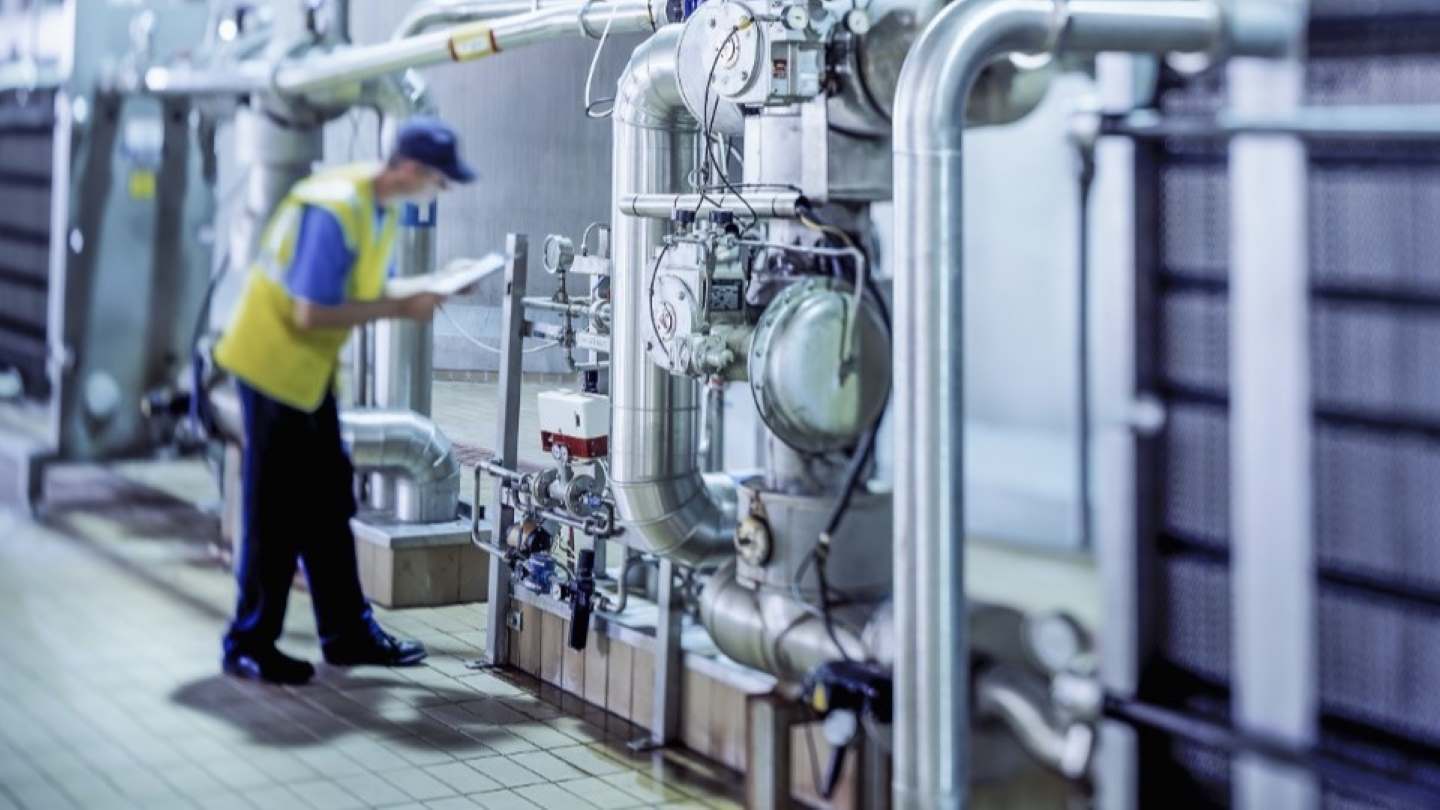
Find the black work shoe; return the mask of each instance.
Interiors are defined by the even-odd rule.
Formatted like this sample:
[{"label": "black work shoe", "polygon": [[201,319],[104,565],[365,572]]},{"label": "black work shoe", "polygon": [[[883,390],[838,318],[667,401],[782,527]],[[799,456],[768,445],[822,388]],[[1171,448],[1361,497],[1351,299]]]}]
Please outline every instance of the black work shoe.
[{"label": "black work shoe", "polygon": [[302,685],[309,682],[315,675],[315,668],[309,662],[293,658],[273,648],[260,652],[235,651],[226,653],[222,660],[222,668],[225,673],[238,677],[278,685]]},{"label": "black work shoe", "polygon": [[327,663],[338,666],[372,665],[391,667],[413,666],[422,662],[429,655],[422,643],[416,641],[400,640],[387,633],[376,624],[372,623],[366,635],[334,642],[324,647],[323,654]]}]

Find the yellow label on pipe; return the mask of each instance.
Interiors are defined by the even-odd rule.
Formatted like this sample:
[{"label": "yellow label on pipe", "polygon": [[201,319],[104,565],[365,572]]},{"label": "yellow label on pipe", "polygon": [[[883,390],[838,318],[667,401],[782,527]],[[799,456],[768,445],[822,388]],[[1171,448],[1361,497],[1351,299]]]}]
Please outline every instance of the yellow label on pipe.
[{"label": "yellow label on pipe", "polygon": [[156,176],[153,171],[138,169],[131,171],[128,180],[128,188],[130,196],[136,200],[149,200],[154,198],[156,194]]},{"label": "yellow label on pipe", "polygon": [[487,25],[477,23],[457,28],[450,38],[449,47],[453,61],[467,61],[490,55],[500,50],[494,36],[493,30]]}]

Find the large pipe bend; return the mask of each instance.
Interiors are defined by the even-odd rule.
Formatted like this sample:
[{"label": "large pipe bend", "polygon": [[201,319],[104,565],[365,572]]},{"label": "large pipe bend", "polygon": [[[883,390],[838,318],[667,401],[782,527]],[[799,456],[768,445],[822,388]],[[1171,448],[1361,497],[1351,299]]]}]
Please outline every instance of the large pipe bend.
[{"label": "large pipe bend", "polygon": [[1259,56],[1283,56],[1304,29],[1297,14],[1287,19],[1267,0],[1262,0],[1057,0],[955,0],[932,20],[907,55],[898,83],[893,123],[895,252],[894,339],[895,490],[894,527],[895,556],[896,710],[894,805],[898,808],[962,808],[968,783],[968,647],[963,582],[963,351],[963,262],[962,149],[966,99],[980,72],[990,61],[1013,52],[1040,52],[1059,45],[1073,51],[1133,50],[1158,53],[1180,51]]},{"label": "large pipe bend", "polygon": [[694,163],[696,123],[681,99],[677,73],[680,24],[663,27],[635,50],[618,83],[613,116],[612,373],[611,487],[629,546],[692,565],[716,562],[733,552],[736,488],[725,476],[701,476],[698,452],[698,392],[695,380],[670,375],[651,361],[647,352],[648,272],[669,224],[663,221],[626,215],[620,203],[636,194],[680,193]]}]

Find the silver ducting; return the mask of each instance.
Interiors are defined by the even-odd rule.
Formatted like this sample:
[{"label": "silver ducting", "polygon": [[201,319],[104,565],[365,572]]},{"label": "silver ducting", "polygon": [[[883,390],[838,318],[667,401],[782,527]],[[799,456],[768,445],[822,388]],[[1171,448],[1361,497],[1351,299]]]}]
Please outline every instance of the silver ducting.
[{"label": "silver ducting", "polygon": [[461,472],[448,439],[433,421],[412,411],[398,410],[355,410],[342,412],[340,418],[342,437],[350,450],[352,462],[357,469],[399,473],[395,504],[396,518],[407,523],[435,523],[454,520],[457,513]]},{"label": "silver ducting", "polygon": [[1271,56],[1285,52],[1298,30],[1298,20],[1287,27],[1263,12],[1264,0],[1238,2],[1245,17],[1220,17],[1213,3],[1176,0],[1141,2],[1098,0],[957,0],[938,14],[909,53],[900,77],[894,114],[895,236],[895,437],[896,686],[894,804],[896,808],[963,808],[968,780],[968,646],[963,581],[963,351],[963,288],[962,146],[966,101],[982,67],[1014,52],[1044,52],[1061,45],[1067,50],[1094,51],[1130,48],[1145,51],[1229,52]]},{"label": "silver ducting", "polygon": [[626,544],[688,564],[717,561],[731,552],[735,518],[734,485],[726,476],[702,476],[698,463],[698,385],[693,379],[671,375],[650,361],[644,324],[648,310],[647,278],[669,223],[625,214],[620,202],[637,194],[678,194],[694,163],[696,123],[680,98],[677,77],[677,45],[682,25],[665,26],[635,50],[619,82],[613,116],[613,164],[612,379],[611,486],[626,533]]},{"label": "silver ducting", "polygon": [[[342,438],[349,448],[352,462],[357,471],[388,471],[400,474],[404,483],[398,489],[395,514],[404,523],[438,523],[454,520],[457,514],[461,471],[448,439],[431,420],[409,411],[351,410],[339,413]],[[238,395],[228,380],[208,392],[209,403],[216,425],[228,439],[239,444],[244,444],[243,420]]]}]

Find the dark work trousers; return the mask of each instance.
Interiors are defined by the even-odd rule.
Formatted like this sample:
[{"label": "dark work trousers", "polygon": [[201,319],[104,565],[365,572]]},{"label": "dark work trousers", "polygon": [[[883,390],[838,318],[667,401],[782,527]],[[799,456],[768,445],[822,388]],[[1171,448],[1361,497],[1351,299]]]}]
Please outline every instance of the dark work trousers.
[{"label": "dark work trousers", "polygon": [[342,442],[335,398],[329,393],[316,413],[308,413],[283,405],[237,379],[246,440],[243,458],[243,537],[235,564],[240,591],[235,616],[223,643],[226,652],[268,650],[280,636],[298,559],[306,572],[322,647],[341,639],[367,636],[372,618],[360,585],[354,539],[348,522],[356,510],[351,462]]}]

